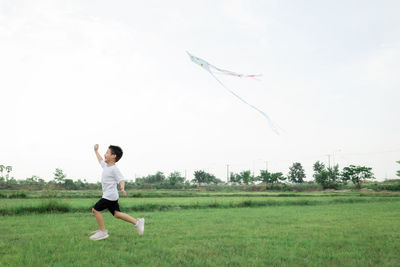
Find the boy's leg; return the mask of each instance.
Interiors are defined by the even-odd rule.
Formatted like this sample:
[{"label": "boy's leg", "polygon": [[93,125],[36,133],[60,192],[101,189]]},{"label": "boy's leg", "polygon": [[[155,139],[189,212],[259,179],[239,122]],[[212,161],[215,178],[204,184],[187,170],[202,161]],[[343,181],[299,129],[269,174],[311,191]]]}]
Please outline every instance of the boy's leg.
[{"label": "boy's leg", "polygon": [[95,217],[100,230],[104,232],[105,230],[105,228],[103,218],[101,212],[98,211],[93,208],[92,207],[92,212],[93,212]]},{"label": "boy's leg", "polygon": [[117,210],[115,210],[114,213],[114,217],[131,223],[135,225],[135,227],[138,231],[139,235],[142,236],[144,232],[144,218],[138,219],[138,220],[133,218],[127,214],[121,212]]},{"label": "boy's leg", "polygon": [[115,211],[114,213],[114,217],[131,223],[135,225],[136,225],[137,220],[136,219],[132,217],[127,214],[123,213],[119,211]]}]

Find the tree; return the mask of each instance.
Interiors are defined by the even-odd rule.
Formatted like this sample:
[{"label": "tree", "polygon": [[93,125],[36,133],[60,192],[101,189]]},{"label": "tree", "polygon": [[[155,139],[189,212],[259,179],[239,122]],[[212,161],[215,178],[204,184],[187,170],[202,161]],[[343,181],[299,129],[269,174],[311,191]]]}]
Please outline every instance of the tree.
[{"label": "tree", "polygon": [[345,167],[343,170],[342,175],[344,181],[352,180],[351,181],[357,186],[355,187],[359,189],[361,188],[361,184],[364,180],[369,179],[374,179],[373,173],[372,172],[372,168],[367,167],[363,166],[358,166],[350,165],[349,167]]},{"label": "tree", "polygon": [[137,178],[136,181],[137,183],[152,184],[160,184],[164,182],[165,182],[166,178],[162,171],[157,171],[156,174],[146,176],[146,177],[141,178]]},{"label": "tree", "polygon": [[183,184],[185,180],[185,177],[182,177],[180,173],[176,171],[171,173],[169,174],[171,175],[169,175],[167,180],[170,185]]},{"label": "tree", "polygon": [[25,178],[27,179],[25,180],[31,184],[34,184],[38,182],[38,179],[41,178],[35,175],[33,175],[29,178]]},{"label": "tree", "polygon": [[284,176],[283,173],[279,172],[277,173],[272,173],[275,174],[280,182],[283,182],[288,178]]},{"label": "tree", "polygon": [[329,176],[329,181],[330,179],[331,184],[335,185],[340,182],[341,177],[340,175],[339,166],[337,163],[335,166],[327,168]]},{"label": "tree", "polygon": [[197,170],[199,171],[195,171],[194,174],[195,178],[191,181],[200,185],[206,183],[204,184],[217,183],[222,182],[222,181],[216,178],[215,175],[208,173],[202,170]]},{"label": "tree", "polygon": [[12,178],[6,180],[5,185],[6,188],[11,189],[17,189],[18,185],[18,183],[14,177],[10,177]]},{"label": "tree", "polygon": [[317,164],[318,162],[314,165],[314,170],[315,172],[313,176],[316,183],[321,184],[324,189],[331,188],[337,189],[340,178],[339,166],[337,165],[336,165],[332,167],[328,167],[326,170],[324,165],[322,163],[321,165]]},{"label": "tree", "polygon": [[305,176],[306,178],[305,172],[301,164],[302,163],[295,162],[297,163],[293,163],[292,167],[289,168],[288,180],[294,183],[303,183],[304,181]]},{"label": "tree", "polygon": [[192,182],[197,183],[198,183],[199,187],[201,185],[199,184],[206,183],[207,178],[207,174],[206,172],[202,170],[199,170],[194,172],[194,180],[193,178]]},{"label": "tree", "polygon": [[37,189],[41,189],[41,186],[39,184],[39,180],[43,180],[41,178],[35,175],[30,176],[32,177],[26,178],[25,182],[24,180],[23,180],[19,182],[21,184],[19,185],[23,185],[33,188],[31,187],[36,187]]},{"label": "tree", "polygon": [[7,172],[6,179],[10,178],[9,177],[9,174],[12,170],[13,169],[12,166],[6,166],[5,168]]},{"label": "tree", "polygon": [[54,173],[54,181],[59,184],[62,184],[63,183],[65,178],[67,177],[66,174],[64,174],[63,170],[59,168],[56,168],[55,172]]},{"label": "tree", "polygon": [[314,173],[313,178],[314,176],[314,181],[318,184],[322,185],[322,186],[324,189],[329,188],[328,183],[329,178],[329,174],[327,170],[325,169],[323,169],[318,172],[319,173]]},{"label": "tree", "polygon": [[241,184],[241,176],[238,174],[236,174],[232,172],[230,174],[230,178],[229,182],[236,184]]},{"label": "tree", "polygon": [[314,169],[315,174],[320,173],[323,169],[324,171],[325,167],[324,163],[323,163],[319,161],[318,161],[316,162],[315,162],[313,166],[313,171]]},{"label": "tree", "polygon": [[246,170],[239,173],[240,174],[231,173],[230,178],[230,182],[235,183],[241,184],[243,183],[247,185],[255,181],[255,177],[251,175],[251,171],[250,170]]},{"label": "tree", "polygon": [[217,184],[215,183],[218,183],[218,181],[221,181],[215,177],[215,175],[209,173],[205,173],[207,174],[206,176],[206,180],[204,181],[208,184],[213,183]]},{"label": "tree", "polygon": [[248,185],[250,183],[254,181],[254,179],[252,175],[251,176],[251,171],[249,170],[244,171],[240,172],[240,177],[244,184]]},{"label": "tree", "polygon": [[279,181],[283,181],[286,179],[281,172],[273,173],[271,173],[266,170],[260,170],[260,175],[258,178],[259,180],[264,182],[267,183],[278,183]]},{"label": "tree", "polygon": [[221,180],[215,177],[214,178],[212,181],[212,183],[217,184],[223,184],[225,183]]},{"label": "tree", "polygon": [[[75,187],[78,191],[80,189],[84,189],[88,188],[88,184],[86,180],[85,181],[85,178],[83,182],[81,179],[78,179],[75,183],[74,181]],[[127,188],[127,181],[125,181],[125,188]]]},{"label": "tree", "polygon": [[5,168],[5,166],[4,165],[0,165],[1,178],[2,176],[3,178],[3,171]]},{"label": "tree", "polygon": [[39,189],[43,189],[46,185],[46,181],[43,179],[39,177],[38,178],[37,183],[38,181],[38,187]]},{"label": "tree", "polygon": [[77,186],[72,179],[65,179],[64,181],[64,185],[65,189],[70,190],[77,190],[78,188]]},{"label": "tree", "polygon": [[[400,178],[400,170],[397,171],[397,176],[399,176]],[[396,162],[400,164],[400,161],[398,161]]]}]

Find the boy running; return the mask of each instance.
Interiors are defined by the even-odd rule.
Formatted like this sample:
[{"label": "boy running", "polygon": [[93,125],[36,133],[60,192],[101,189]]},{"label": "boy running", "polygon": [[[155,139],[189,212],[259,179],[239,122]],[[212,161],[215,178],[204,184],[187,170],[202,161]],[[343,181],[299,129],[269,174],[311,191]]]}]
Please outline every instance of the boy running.
[{"label": "boy running", "polygon": [[143,235],[145,222],[144,218],[138,219],[133,218],[127,214],[121,212],[119,208],[118,199],[119,197],[117,187],[117,183],[119,183],[122,194],[126,197],[126,193],[124,189],[125,179],[115,164],[122,157],[123,153],[122,149],[119,147],[110,145],[103,159],[98,152],[99,145],[97,143],[94,148],[98,161],[103,169],[102,176],[102,189],[103,193],[102,197],[95,205],[92,209],[99,228],[94,235],[90,236],[90,239],[95,240],[99,240],[107,238],[109,236],[107,231],[105,228],[101,210],[108,209],[114,217],[128,222],[134,224],[134,225],[138,231],[139,235]]}]

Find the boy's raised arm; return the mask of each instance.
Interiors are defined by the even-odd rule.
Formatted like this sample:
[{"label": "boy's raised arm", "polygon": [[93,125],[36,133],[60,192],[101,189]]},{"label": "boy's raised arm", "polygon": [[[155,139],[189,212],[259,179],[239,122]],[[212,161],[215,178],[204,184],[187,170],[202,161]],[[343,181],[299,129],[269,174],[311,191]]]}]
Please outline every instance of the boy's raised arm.
[{"label": "boy's raised arm", "polygon": [[103,159],[99,153],[98,151],[99,145],[97,144],[94,145],[94,150],[96,154],[98,160],[100,164],[102,160],[103,162]]}]

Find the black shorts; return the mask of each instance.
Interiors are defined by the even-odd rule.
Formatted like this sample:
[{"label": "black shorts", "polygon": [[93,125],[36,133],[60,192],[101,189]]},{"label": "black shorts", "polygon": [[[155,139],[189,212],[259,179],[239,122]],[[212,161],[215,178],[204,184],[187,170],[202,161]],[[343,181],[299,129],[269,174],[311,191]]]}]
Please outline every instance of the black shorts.
[{"label": "black shorts", "polygon": [[115,211],[120,211],[118,200],[114,201],[108,200],[104,198],[101,198],[94,206],[93,208],[97,211],[101,211],[105,209],[108,209],[114,217]]}]

